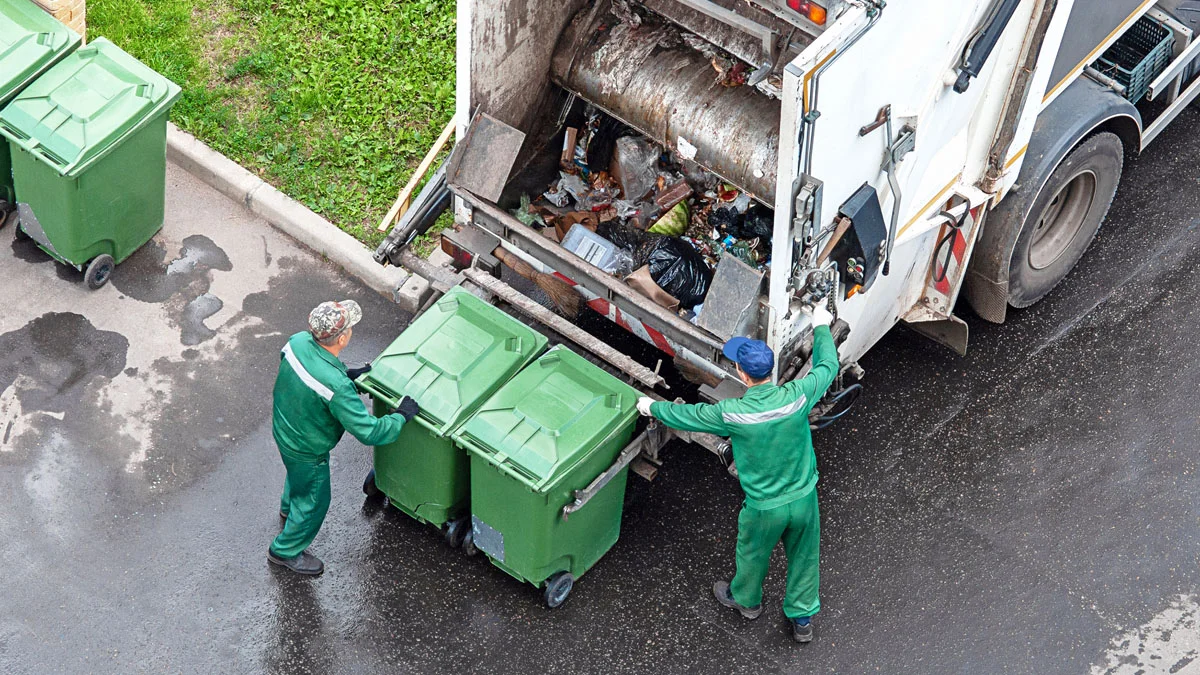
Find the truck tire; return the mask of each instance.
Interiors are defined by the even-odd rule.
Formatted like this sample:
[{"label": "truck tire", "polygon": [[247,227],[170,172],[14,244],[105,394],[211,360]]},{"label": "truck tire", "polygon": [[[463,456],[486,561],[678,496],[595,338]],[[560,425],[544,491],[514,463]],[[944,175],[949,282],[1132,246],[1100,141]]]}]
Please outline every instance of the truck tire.
[{"label": "truck tire", "polygon": [[1124,148],[1119,136],[1110,132],[1101,132],[1088,137],[1058,164],[1037,195],[1017,239],[1010,262],[1008,303],[1015,308],[1028,307],[1042,298],[1063,280],[1086,251],[1101,226],[1115,195],[1123,167]]}]

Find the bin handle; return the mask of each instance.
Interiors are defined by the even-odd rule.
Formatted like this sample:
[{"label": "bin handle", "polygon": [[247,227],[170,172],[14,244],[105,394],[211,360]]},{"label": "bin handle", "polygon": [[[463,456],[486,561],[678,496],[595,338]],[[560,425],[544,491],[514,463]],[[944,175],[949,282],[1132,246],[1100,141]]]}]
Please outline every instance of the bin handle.
[{"label": "bin handle", "polygon": [[[506,455],[503,460],[493,463],[493,465],[509,476],[517,480],[524,481],[531,479],[536,479],[536,477],[519,471],[511,466],[507,461],[508,457]],[[539,490],[544,485],[541,481],[532,486]],[[492,453],[492,457],[495,458],[495,453]]]},{"label": "bin handle", "polygon": [[400,399],[394,394],[370,383],[366,380],[356,381],[355,384],[360,390],[382,400],[393,408],[397,406]]},{"label": "bin handle", "polygon": [[0,125],[8,132],[21,141],[27,140],[31,137],[19,129],[0,121]]},{"label": "bin handle", "polygon": [[[565,523],[571,514],[581,509],[621,471],[625,469],[643,450],[650,443],[659,441],[662,427],[652,417],[650,422],[645,430],[625,446],[611,465],[594,478],[585,488],[573,490],[574,498],[561,508],[561,518]],[[606,442],[621,429],[618,425],[601,443]]]},{"label": "bin handle", "polygon": [[[537,477],[520,472],[507,463],[508,456],[490,450],[467,438],[456,435],[455,440],[471,452],[488,461],[489,464],[511,478],[522,481],[528,481]],[[542,487],[539,485],[533,485],[534,489]],[[499,457],[503,457],[503,460],[495,461]]]}]

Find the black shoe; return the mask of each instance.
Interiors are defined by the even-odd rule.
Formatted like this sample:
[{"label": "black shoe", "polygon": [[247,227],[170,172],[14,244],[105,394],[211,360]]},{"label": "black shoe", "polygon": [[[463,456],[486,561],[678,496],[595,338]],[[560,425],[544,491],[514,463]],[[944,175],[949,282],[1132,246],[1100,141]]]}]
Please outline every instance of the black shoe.
[{"label": "black shoe", "polygon": [[281,566],[303,575],[316,576],[322,574],[324,570],[324,566],[321,560],[306,551],[295,557],[291,558],[282,558],[275,555],[268,549],[268,561],[273,564]]},{"label": "black shoe", "polygon": [[719,581],[714,584],[713,590],[714,595],[720,604],[724,606],[736,609],[747,619],[756,619],[761,615],[762,611],[761,604],[755,607],[749,608],[743,606],[736,602],[731,594],[729,583],[725,581]]},{"label": "black shoe", "polygon": [[791,619],[793,639],[797,642],[802,643],[807,643],[812,641],[813,637],[813,629],[811,621],[807,624],[801,625],[797,619]]},{"label": "black shoe", "polygon": [[285,512],[281,510],[279,513],[279,515],[281,519],[286,521],[288,517],[288,513]]}]

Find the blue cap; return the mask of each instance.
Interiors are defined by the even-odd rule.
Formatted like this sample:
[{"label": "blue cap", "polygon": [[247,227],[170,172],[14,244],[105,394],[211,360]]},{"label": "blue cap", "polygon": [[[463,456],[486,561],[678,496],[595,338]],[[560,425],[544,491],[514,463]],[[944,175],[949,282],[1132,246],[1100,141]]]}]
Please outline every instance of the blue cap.
[{"label": "blue cap", "polygon": [[761,379],[767,377],[772,371],[774,364],[774,353],[766,343],[762,341],[739,336],[731,339],[724,345],[723,350],[725,357],[738,364],[744,373],[754,379]]}]

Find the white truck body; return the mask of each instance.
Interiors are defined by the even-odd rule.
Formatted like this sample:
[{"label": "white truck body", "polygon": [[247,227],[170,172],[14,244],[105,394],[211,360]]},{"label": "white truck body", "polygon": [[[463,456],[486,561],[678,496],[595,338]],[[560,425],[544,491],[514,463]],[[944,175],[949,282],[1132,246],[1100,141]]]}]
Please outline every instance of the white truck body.
[{"label": "white truck body", "polygon": [[[830,4],[828,21],[822,30],[808,24],[784,45],[797,48],[762,90],[779,102],[775,153],[773,258],[764,300],[763,338],[780,354],[776,376],[789,377],[802,370],[791,358],[810,330],[801,304],[814,298],[804,292],[805,275],[818,269],[816,251],[835,227],[839,206],[865,183],[875,189],[884,218],[896,222],[888,269],[863,293],[839,287],[833,291],[837,313],[852,328],[839,350],[843,363],[853,363],[900,320],[913,325],[962,325],[951,315],[990,212],[1016,190],[1039,119],[1097,57],[1157,4],[1153,0],[1097,2],[1109,11],[1076,10],[1083,0],[1020,0],[979,72],[961,93],[954,86],[967,49],[1002,0],[892,0],[848,0]],[[567,93],[551,73],[557,44],[573,18],[595,8],[581,0],[458,0],[457,120],[465,121],[482,112],[526,134],[520,165],[539,153],[557,152],[555,119]],[[672,356],[698,364],[731,380],[732,366],[719,356],[720,339],[650,306],[598,270],[531,240],[489,200],[456,190],[455,213],[459,224],[480,226],[538,270],[569,277],[592,307]],[[1198,92],[1184,66],[1195,59],[1188,28],[1166,19],[1177,31],[1172,65],[1156,84],[1172,76],[1165,123]],[[809,225],[826,236],[802,248],[792,245],[801,236],[795,191],[806,176],[821,181],[821,205]],[[1079,134],[1135,126],[1133,133],[1119,133],[1135,153],[1147,140],[1139,114],[1119,108]],[[898,190],[892,190],[886,169],[890,131],[894,138],[911,129],[914,143],[894,166]],[[689,9],[696,0],[645,0],[640,11]],[[652,139],[677,153],[701,141],[681,133]],[[952,258],[940,247],[952,219],[962,218],[962,237],[950,243]],[[1065,36],[1082,32],[1083,57],[1060,50]],[[720,0],[716,4],[736,12],[763,12],[741,0]],[[1007,288],[1007,258],[1000,254],[995,276],[1000,289]],[[1051,168],[1084,137],[1063,139],[1058,155]],[[865,130],[890,105],[890,124]],[[1095,13],[1116,26],[1085,24]],[[993,225],[1014,229],[1015,240],[1024,223]],[[457,133],[461,144],[468,125],[460,122]],[[762,138],[746,137],[735,143],[762,143]],[[1033,218],[1023,206],[1019,218]],[[779,15],[782,0],[770,8]],[[965,344],[965,333],[951,342]]]}]

